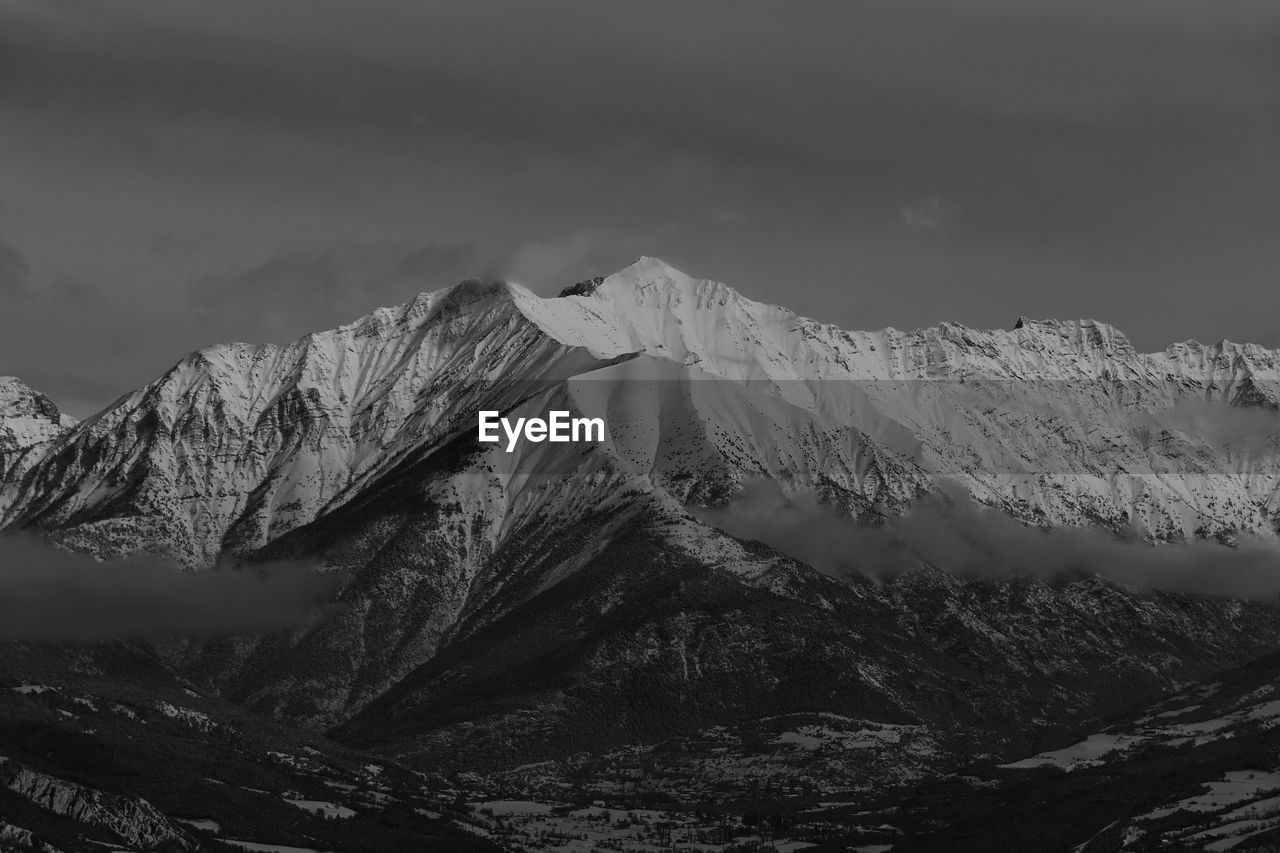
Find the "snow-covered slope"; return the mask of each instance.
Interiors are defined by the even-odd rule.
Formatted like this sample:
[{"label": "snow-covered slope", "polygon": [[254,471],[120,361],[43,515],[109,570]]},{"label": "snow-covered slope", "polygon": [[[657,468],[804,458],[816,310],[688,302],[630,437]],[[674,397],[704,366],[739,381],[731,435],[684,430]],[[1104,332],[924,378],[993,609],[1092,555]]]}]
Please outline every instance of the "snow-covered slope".
[{"label": "snow-covered slope", "polygon": [[525,309],[548,333],[605,357],[633,349],[698,367],[702,372],[759,388],[835,422],[851,425],[921,465],[936,478],[959,482],[980,500],[1045,524],[1135,525],[1165,540],[1248,531],[1271,537],[1280,518],[1280,421],[1280,353],[1250,344],[1185,342],[1153,354],[1139,354],[1121,332],[1097,321],[1018,321],[1012,330],[980,331],[949,323],[915,331],[849,332],[751,301],[720,283],[695,280],[654,259],[644,259],[617,274],[569,289],[560,304],[540,300]]},{"label": "snow-covered slope", "polygon": [[[820,489],[834,476],[840,489],[894,509],[937,481],[959,482],[979,500],[1041,524],[1136,525],[1162,540],[1251,532],[1272,536],[1280,513],[1280,458],[1272,414],[1279,401],[1280,353],[1252,345],[1183,343],[1156,354],[1139,354],[1119,331],[1095,321],[1019,321],[1013,330],[979,331],[948,323],[916,331],[849,332],[746,299],[724,284],[693,279],[655,259],[644,258],[615,275],[578,285],[548,300],[515,285],[464,283],[282,347],[223,344],[195,352],[154,382],[72,430],[39,464],[9,465],[0,525],[42,528],[68,545],[108,556],[143,548],[168,551],[192,566],[209,565],[223,553],[248,553],[342,505],[398,466],[473,430],[477,408],[547,407],[550,393],[577,410],[607,414],[611,436],[599,465],[628,472],[635,490],[662,492],[676,502],[723,500],[746,476],[768,475],[795,489]],[[490,453],[506,470],[500,490],[509,501],[530,475],[569,474],[582,450],[544,444],[515,459]],[[11,392],[11,409],[29,414],[4,420],[20,447],[46,445],[60,434],[56,413],[41,415],[37,396]]]},{"label": "snow-covered slope", "polygon": [[210,565],[223,551],[249,551],[314,518],[323,508],[342,504],[361,482],[395,466],[403,454],[442,442],[474,420],[477,407],[510,408],[529,383],[551,382],[593,366],[594,360],[539,333],[515,308],[504,285],[465,284],[378,312],[337,330],[307,336],[285,347],[225,343],[193,353],[158,379],[80,425],[27,479],[6,485],[17,497],[3,521],[59,532],[66,544],[107,556],[144,548],[167,552],[191,565]]},{"label": "snow-covered slope", "polygon": [[61,413],[48,397],[32,389],[15,377],[0,375],[0,511],[4,506],[4,483],[15,480],[38,460],[39,456],[61,435],[77,423],[75,419]]},{"label": "snow-covered slope", "polygon": [[[75,429],[31,475],[5,485],[12,498],[2,523],[42,529],[72,547],[111,557],[142,548],[167,552],[192,566],[209,565],[225,552],[247,553],[343,504],[401,464],[473,431],[478,408],[512,411],[526,400],[569,394],[561,403],[577,409],[605,406],[620,425],[651,402],[635,395],[585,391],[597,386],[642,387],[626,375],[599,371],[633,356],[664,365],[663,353],[615,329],[610,339],[586,345],[567,331],[583,320],[575,300],[542,300],[516,285],[466,283],[283,347],[226,344],[194,353],[163,376]],[[847,478],[875,483],[871,501],[895,492],[898,504],[917,492],[924,475],[899,459],[900,476],[867,479],[871,457],[890,459],[848,426],[836,423],[793,430],[780,422],[813,417],[798,410],[776,415],[761,428],[775,433],[769,454],[809,459],[803,482],[810,485],[822,475],[819,454],[778,449],[787,443],[842,443]],[[750,388],[721,389],[748,409],[720,424],[711,413],[668,407],[691,430],[757,433]],[[653,445],[639,451],[625,448],[639,439],[618,428],[604,452],[641,481],[633,487],[644,492],[655,485],[637,452],[655,457],[687,448]],[[576,451],[558,460],[551,445],[519,457],[526,468],[507,472],[505,490],[525,488],[525,475],[567,474],[576,467]],[[722,447],[704,439],[702,451],[736,470],[716,481],[729,490],[746,475],[769,472],[770,466],[744,456],[726,464]],[[694,381],[697,368],[679,365],[677,373],[657,381],[670,387]]]}]

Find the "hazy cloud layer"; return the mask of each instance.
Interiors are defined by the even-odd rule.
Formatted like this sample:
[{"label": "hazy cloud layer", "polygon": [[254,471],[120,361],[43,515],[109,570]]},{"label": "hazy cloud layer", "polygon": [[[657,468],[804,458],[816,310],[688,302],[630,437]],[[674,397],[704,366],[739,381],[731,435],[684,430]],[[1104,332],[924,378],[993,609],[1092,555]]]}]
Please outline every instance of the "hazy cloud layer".
[{"label": "hazy cloud layer", "polygon": [[729,507],[693,510],[700,519],[738,538],[757,540],[824,572],[884,576],[909,570],[924,562],[959,576],[1003,577],[1022,574],[1048,579],[1076,573],[1095,574],[1139,588],[1244,598],[1271,598],[1280,592],[1280,551],[1271,543],[1245,541],[1237,549],[1203,542],[1176,547],[1152,547],[1136,537],[1126,541],[1098,529],[1057,528],[1047,531],[1029,527],[993,509],[975,504],[960,492],[922,502],[906,514],[877,527],[858,524],[808,495],[786,495],[771,481],[753,481]]},{"label": "hazy cloud layer", "polygon": [[904,226],[910,229],[921,231],[934,231],[946,228],[953,218],[954,213],[942,199],[935,195],[902,206],[899,212],[900,218]]},{"label": "hazy cloud layer", "polygon": [[222,568],[187,573],[156,559],[140,558],[102,563],[85,556],[54,549],[29,536],[0,536],[0,639],[94,640],[135,636],[238,634],[292,627],[306,622],[333,594],[343,578],[339,573],[320,573],[302,564],[271,564],[244,569]]},{"label": "hazy cloud layer", "polygon": [[362,316],[374,307],[393,305],[410,300],[418,293],[455,284],[473,271],[474,253],[469,246],[374,244],[342,244],[324,248],[280,253],[253,267],[201,279],[191,287],[191,301],[197,316],[209,331],[225,339],[286,343],[309,332],[332,328]]},{"label": "hazy cloud layer", "polygon": [[29,296],[30,267],[22,253],[12,246],[0,239],[0,299],[4,299],[8,310],[21,310],[22,304]]},{"label": "hazy cloud layer", "polygon": [[[511,281],[544,290],[549,282],[571,285],[598,275],[616,271],[610,264],[613,259],[623,256],[633,260],[644,254],[646,247],[662,241],[665,237],[678,232],[684,227],[678,221],[669,221],[644,234],[629,234],[601,228],[582,228],[555,239],[527,241],[482,269],[481,277]],[[709,211],[707,216],[714,218],[718,211]],[[727,225],[737,223],[715,220]]]},{"label": "hazy cloud layer", "polygon": [[30,387],[44,394],[56,403],[61,411],[78,416],[94,411],[124,394],[128,389],[88,379],[76,373],[29,370],[22,372],[21,380]]}]

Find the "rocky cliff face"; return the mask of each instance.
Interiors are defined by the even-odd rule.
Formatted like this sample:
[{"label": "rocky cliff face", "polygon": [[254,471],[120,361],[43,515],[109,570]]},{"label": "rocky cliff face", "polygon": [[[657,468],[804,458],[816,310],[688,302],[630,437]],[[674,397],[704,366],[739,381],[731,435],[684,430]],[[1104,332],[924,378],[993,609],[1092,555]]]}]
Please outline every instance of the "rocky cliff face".
[{"label": "rocky cliff face", "polygon": [[[198,849],[190,837],[151,804],[143,799],[114,795],[42,773],[6,760],[0,764],[0,782],[15,794],[48,811],[83,825],[104,830],[127,845],[150,849],[165,845],[174,850]],[[28,832],[26,841],[32,842]]]}]

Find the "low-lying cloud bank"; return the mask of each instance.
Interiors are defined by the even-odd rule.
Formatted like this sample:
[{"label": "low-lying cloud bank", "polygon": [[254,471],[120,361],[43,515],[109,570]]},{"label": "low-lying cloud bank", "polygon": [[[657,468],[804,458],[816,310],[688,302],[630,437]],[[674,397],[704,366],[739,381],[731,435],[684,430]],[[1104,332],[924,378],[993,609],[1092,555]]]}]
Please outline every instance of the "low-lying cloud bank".
[{"label": "low-lying cloud bank", "polygon": [[808,495],[785,495],[774,482],[763,480],[748,482],[735,501],[726,507],[693,510],[697,518],[735,537],[760,541],[791,557],[828,573],[882,577],[917,567],[921,561],[958,576],[994,577],[1027,575],[1050,579],[1073,573],[1097,574],[1116,582],[1142,588],[1238,598],[1268,598],[1280,594],[1280,551],[1273,543],[1242,538],[1237,548],[1206,542],[1169,546],[1152,546],[1135,537],[1129,541],[1104,530],[1081,528],[1043,530],[1025,525],[996,510],[977,504],[961,493],[922,501],[913,510],[878,527],[858,524]]},{"label": "low-lying cloud bank", "polygon": [[298,626],[310,620],[338,589],[345,577],[340,573],[325,573],[300,563],[274,563],[242,568],[217,568],[187,573],[156,558],[137,558],[103,563],[82,555],[55,549],[30,536],[0,536],[0,639],[99,640],[120,637],[254,633]]}]

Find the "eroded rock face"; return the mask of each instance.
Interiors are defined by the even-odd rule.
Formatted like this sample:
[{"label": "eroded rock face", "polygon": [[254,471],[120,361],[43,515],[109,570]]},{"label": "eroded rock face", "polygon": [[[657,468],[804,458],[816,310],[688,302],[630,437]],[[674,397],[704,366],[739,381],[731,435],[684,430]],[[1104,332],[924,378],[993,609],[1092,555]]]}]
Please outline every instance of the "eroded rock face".
[{"label": "eroded rock face", "polygon": [[163,844],[171,844],[176,849],[196,849],[189,836],[170,821],[155,807],[141,798],[112,794],[32,770],[12,761],[0,762],[0,784],[39,807],[87,826],[107,830],[125,844],[150,850]]},{"label": "eroded rock face", "polygon": [[50,849],[36,840],[32,832],[4,821],[0,819],[0,844],[6,844],[20,850],[46,850]]}]

